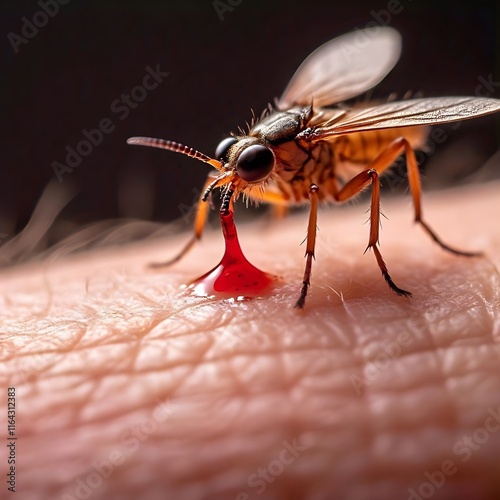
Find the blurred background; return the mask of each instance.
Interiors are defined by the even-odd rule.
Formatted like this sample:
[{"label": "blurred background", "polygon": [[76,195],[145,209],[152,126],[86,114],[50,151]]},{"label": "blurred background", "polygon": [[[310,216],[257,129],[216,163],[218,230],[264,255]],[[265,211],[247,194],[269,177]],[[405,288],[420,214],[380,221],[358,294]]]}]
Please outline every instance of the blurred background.
[{"label": "blurred background", "polygon": [[[125,139],[135,134],[172,139],[212,155],[219,141],[251,119],[251,108],[258,116],[264,107],[282,92],[296,68],[312,50],[337,35],[375,23],[391,25],[404,35],[403,56],[393,72],[369,95],[382,99],[394,92],[401,98],[407,91],[422,92],[424,96],[465,95],[488,95],[500,98],[500,9],[498,1],[472,1],[390,0],[365,2],[229,0],[172,2],[147,0],[127,1],[57,0],[3,1],[0,5],[2,38],[2,166],[0,170],[0,233],[4,239],[17,234],[29,221],[44,189],[53,182],[45,196],[55,215],[63,205],[49,231],[51,243],[89,223],[105,219],[130,218],[162,222],[181,218],[187,229],[190,222],[189,211],[210,169],[200,162],[164,151],[128,146]],[[492,116],[443,127],[427,153],[419,154],[428,189],[468,182],[477,182],[498,176],[499,116]],[[383,183],[390,194],[407,191],[400,167]],[[68,151],[79,149],[81,153],[68,170]],[[89,149],[82,145],[88,134],[94,142]]]}]

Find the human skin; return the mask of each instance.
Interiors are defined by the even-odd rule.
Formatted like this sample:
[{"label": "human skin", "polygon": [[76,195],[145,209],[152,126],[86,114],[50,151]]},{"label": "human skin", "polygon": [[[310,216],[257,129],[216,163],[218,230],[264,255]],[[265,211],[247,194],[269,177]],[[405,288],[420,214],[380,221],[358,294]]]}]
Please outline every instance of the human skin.
[{"label": "human skin", "polygon": [[[145,264],[173,256],[187,235],[22,266],[4,272],[1,281],[2,416],[6,414],[6,387],[16,387],[17,493],[23,500],[88,498],[95,499],[287,499],[328,500],[432,498],[437,499],[494,499],[500,495],[498,450],[500,443],[500,281],[497,269],[500,263],[500,183],[492,183],[425,195],[423,209],[428,222],[446,242],[464,250],[484,250],[484,258],[457,257],[441,250],[413,222],[409,198],[382,199],[383,219],[381,250],[395,283],[413,293],[412,299],[396,296],[385,284],[371,252],[363,254],[368,238],[366,203],[320,211],[318,240],[310,293],[303,311],[292,308],[301,285],[306,217],[303,213],[281,220],[237,224],[243,250],[252,263],[281,277],[274,289],[263,297],[241,302],[195,297],[179,287],[214,267],[222,254],[221,231],[208,231],[199,245],[171,269],[149,270]],[[6,472],[6,459],[2,459],[2,478]]]}]

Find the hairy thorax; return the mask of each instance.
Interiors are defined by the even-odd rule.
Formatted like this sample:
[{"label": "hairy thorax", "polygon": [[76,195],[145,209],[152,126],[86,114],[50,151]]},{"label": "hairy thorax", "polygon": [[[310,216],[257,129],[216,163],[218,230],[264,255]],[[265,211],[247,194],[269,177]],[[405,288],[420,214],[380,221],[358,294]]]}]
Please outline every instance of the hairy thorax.
[{"label": "hairy thorax", "polygon": [[[308,127],[314,126],[315,118],[314,112],[309,108],[297,108],[289,111],[275,112],[260,122],[251,130],[250,135],[258,136],[271,146],[276,159],[276,166],[274,174],[266,187],[266,191],[279,193],[290,203],[301,203],[307,200],[310,187],[313,183],[319,187],[318,193],[320,200],[332,200],[335,193],[356,174],[367,168],[395,140],[401,137],[406,138],[414,149],[423,148],[429,127],[403,127],[340,135],[333,137],[328,141],[309,142],[300,140],[299,134]],[[343,116],[344,110],[338,109],[338,117]]]}]

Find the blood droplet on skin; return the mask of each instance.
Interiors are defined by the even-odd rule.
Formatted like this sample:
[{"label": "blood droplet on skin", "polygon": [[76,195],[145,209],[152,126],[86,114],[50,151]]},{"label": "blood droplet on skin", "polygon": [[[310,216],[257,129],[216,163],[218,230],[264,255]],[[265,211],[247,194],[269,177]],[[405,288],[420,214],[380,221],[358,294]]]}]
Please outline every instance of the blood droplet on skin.
[{"label": "blood droplet on skin", "polygon": [[230,209],[219,213],[225,242],[225,250],[223,258],[217,266],[193,282],[189,287],[195,295],[200,296],[232,297],[240,299],[259,296],[270,288],[276,277],[262,271],[251,264],[244,256],[240,246],[234,221],[234,214]]}]

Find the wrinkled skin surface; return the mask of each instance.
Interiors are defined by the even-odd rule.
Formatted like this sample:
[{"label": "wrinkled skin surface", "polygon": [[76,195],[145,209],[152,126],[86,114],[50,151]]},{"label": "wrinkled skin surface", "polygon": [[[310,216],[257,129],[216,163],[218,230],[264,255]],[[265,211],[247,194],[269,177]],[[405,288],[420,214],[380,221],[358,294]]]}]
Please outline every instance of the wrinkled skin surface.
[{"label": "wrinkled skin surface", "polygon": [[[431,498],[436,499],[494,499],[500,495],[499,465],[500,427],[500,222],[499,183],[429,194],[424,197],[424,215],[445,241],[462,249],[486,251],[486,257],[469,259],[446,254],[413,225],[409,199],[382,200],[382,209],[389,220],[382,219],[381,249],[395,283],[413,293],[413,299],[397,297],[383,281],[373,255],[363,254],[368,238],[366,204],[321,210],[311,290],[304,312],[291,308],[299,291],[304,262],[302,241],[308,219],[302,214],[270,223],[264,220],[239,225],[242,248],[251,262],[282,278],[270,296],[239,303],[193,297],[178,288],[214,266],[222,254],[221,232],[211,231],[185,259],[169,269],[150,271],[144,264],[170,257],[183,243],[185,235],[158,242],[95,252],[66,260],[25,266],[2,273],[1,384],[17,388],[17,492],[23,500],[87,498],[116,500],[287,499],[330,500]],[[5,423],[6,389],[2,389],[1,414]]]}]

